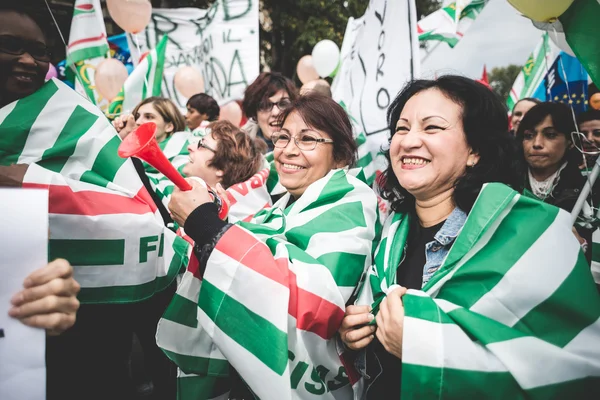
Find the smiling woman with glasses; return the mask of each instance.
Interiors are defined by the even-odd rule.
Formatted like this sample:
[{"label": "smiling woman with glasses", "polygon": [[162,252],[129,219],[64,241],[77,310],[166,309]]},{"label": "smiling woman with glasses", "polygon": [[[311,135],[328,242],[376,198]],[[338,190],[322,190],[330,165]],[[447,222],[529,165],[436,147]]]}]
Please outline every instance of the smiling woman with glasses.
[{"label": "smiling woman with glasses", "polygon": [[193,176],[201,178],[210,186],[214,188],[219,182],[225,189],[236,183],[243,182],[252,177],[262,167],[262,156],[253,139],[249,137],[241,130],[228,121],[217,121],[211,123],[206,129],[206,135],[200,138],[197,143],[192,143],[188,146],[189,160],[184,166],[182,171],[188,178]]},{"label": "smiling woman with glasses", "polygon": [[267,143],[269,151],[273,151],[273,145],[271,140],[273,133],[279,129],[278,122],[278,118],[282,111],[288,108],[297,97],[297,89],[292,81],[278,72],[260,74],[254,82],[248,86],[245,92],[242,107],[244,112],[250,121],[242,128],[252,137],[259,137],[265,140]]},{"label": "smiling woman with glasses", "polygon": [[[282,129],[273,135],[274,147],[273,156],[277,174],[287,193],[271,207],[257,213],[250,222],[241,222],[231,225],[219,220],[215,206],[209,200],[205,188],[191,181],[194,188],[189,192],[174,191],[169,208],[177,221],[195,242],[196,255],[205,267],[205,277],[214,276],[216,280],[202,287],[196,298],[203,304],[211,303],[213,296],[225,294],[225,303],[231,298],[239,308],[220,307],[210,316],[222,321],[232,321],[240,335],[222,342],[223,334],[212,337],[214,344],[198,338],[169,335],[172,340],[202,343],[202,351],[218,348],[241,377],[231,394],[231,398],[255,398],[252,393],[261,398],[312,398],[316,392],[311,388],[326,381],[333,398],[352,398],[352,390],[336,350],[335,332],[339,326],[345,305],[352,295],[366,267],[371,264],[371,254],[377,230],[377,199],[359,168],[353,169],[356,157],[356,146],[350,121],[344,109],[330,98],[312,93],[295,100],[281,112],[276,122]],[[278,367],[282,371],[298,371],[265,380],[260,368],[254,368],[243,351],[237,351],[226,343],[232,339],[242,345],[245,338],[258,338],[268,344],[269,359],[282,360]],[[214,154],[206,148],[215,146],[209,139],[201,143],[199,152],[208,158]],[[302,366],[313,365],[321,372],[318,377]],[[198,308],[194,306],[185,318],[196,318]],[[211,291],[213,282],[218,286],[216,291]],[[273,110],[279,110],[279,105],[270,105]],[[220,324],[219,329],[232,332]],[[182,291],[188,282],[182,282]],[[162,338],[160,328],[157,337]]]}]

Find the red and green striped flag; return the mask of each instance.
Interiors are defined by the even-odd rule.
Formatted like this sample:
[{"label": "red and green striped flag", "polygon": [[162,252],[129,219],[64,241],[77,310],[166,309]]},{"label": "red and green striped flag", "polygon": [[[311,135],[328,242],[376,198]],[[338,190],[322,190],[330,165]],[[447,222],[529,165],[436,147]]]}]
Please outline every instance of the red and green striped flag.
[{"label": "red and green striped flag", "polygon": [[101,111],[58,80],[50,80],[34,94],[6,106],[0,110],[0,165],[29,164],[23,183],[23,187],[40,187],[49,189],[50,240],[49,245],[49,259],[64,257],[75,267],[75,279],[83,286],[79,298],[84,303],[119,303],[139,301],[168,286],[187,264],[189,244],[165,227],[159,212],[137,174],[131,161],[120,158],[116,152],[121,141],[114,129]]},{"label": "red and green striped flag", "polygon": [[114,118],[124,112],[131,112],[139,102],[149,97],[161,95],[161,91],[165,58],[165,53],[168,39],[165,34],[156,46],[133,71],[126,81],[118,96],[109,105],[107,114],[110,118]]},{"label": "red and green striped flag", "polygon": [[[67,50],[67,66],[75,71],[75,80],[76,90],[95,104],[101,107],[106,107],[108,103],[107,99],[103,99],[95,89],[94,73],[95,69],[107,56],[109,49],[100,0],[76,0],[74,10]],[[74,71],[67,69],[69,75]]]},{"label": "red and green striped flag", "polygon": [[488,0],[457,0],[445,4],[444,7],[436,11],[420,20],[417,25],[417,32],[419,36],[419,41],[439,41],[447,43],[450,47],[454,47],[463,36],[483,9]]},{"label": "red and green striped flag", "polygon": [[371,254],[378,230],[377,199],[374,193],[364,182],[364,176],[360,170],[338,169],[312,184],[300,198],[288,206],[290,195],[286,195],[271,208],[262,211],[249,223],[240,222],[229,228],[213,250],[203,270],[191,263],[171,304],[158,325],[157,343],[182,371],[179,380],[179,398],[196,400],[227,396],[230,365],[236,369],[253,392],[263,400],[352,398],[352,389],[336,349],[335,336],[344,314],[345,305],[353,293],[363,273],[371,265]]},{"label": "red and green striped flag", "polygon": [[[449,253],[439,269],[421,290],[411,290],[402,298],[405,308],[402,363],[402,398],[435,399],[519,398],[538,399],[562,398],[595,399],[600,395],[600,299],[584,255],[571,230],[572,226],[569,214],[555,207],[521,195],[504,185],[493,183],[484,187]],[[357,304],[372,304],[376,311],[388,288],[395,282],[397,268],[402,258],[409,231],[409,215],[392,214],[385,223],[381,241],[375,253],[375,265],[369,272]]]}]

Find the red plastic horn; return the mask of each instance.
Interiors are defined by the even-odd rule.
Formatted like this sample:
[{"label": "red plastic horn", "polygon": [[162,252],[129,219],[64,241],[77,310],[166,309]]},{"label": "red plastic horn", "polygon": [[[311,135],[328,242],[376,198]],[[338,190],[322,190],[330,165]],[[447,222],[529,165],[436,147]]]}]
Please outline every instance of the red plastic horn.
[{"label": "red plastic horn", "polygon": [[[141,125],[135,130],[126,136],[118,148],[118,155],[123,158],[136,157],[146,162],[151,165],[165,176],[183,191],[191,190],[192,186],[185,180],[167,158],[161,150],[155,138],[156,124],[152,122],[148,122]],[[208,187],[208,190],[219,210],[219,218],[226,219],[228,212],[228,204],[220,199],[212,188]]]},{"label": "red plastic horn", "polygon": [[141,159],[151,165],[159,171],[183,191],[187,191],[192,189],[191,185],[184,179],[166,157],[159,147],[155,138],[156,124],[152,122],[148,122],[141,125],[135,130],[125,137],[118,149],[118,155],[123,158],[135,157]]}]

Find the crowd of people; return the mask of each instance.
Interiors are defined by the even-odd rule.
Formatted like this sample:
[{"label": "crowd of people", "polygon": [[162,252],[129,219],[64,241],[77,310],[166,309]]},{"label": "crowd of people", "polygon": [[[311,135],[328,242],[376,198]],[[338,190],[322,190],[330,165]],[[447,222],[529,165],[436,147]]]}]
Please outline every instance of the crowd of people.
[{"label": "crowd of people", "polygon": [[[434,391],[437,398],[535,397],[535,389],[545,399],[568,393],[582,399],[600,396],[600,358],[597,350],[599,342],[600,295],[590,270],[600,186],[594,185],[575,227],[560,209],[572,213],[600,149],[600,111],[592,109],[574,117],[570,106],[527,98],[516,103],[509,119],[505,105],[488,87],[468,78],[450,75],[407,83],[388,109],[389,149],[385,152],[388,165],[372,188],[356,164],[357,144],[349,114],[333,100],[327,80],[316,81],[298,90],[293,81],[276,72],[264,72],[247,89],[241,106],[248,121],[242,128],[219,118],[219,104],[207,94],[196,94],[187,101],[185,117],[169,98],[149,97],[111,123],[121,140],[145,123],[153,122],[159,147],[193,187],[188,191],[179,190],[151,165],[133,158],[133,166],[168,228],[184,232],[193,245],[189,258],[196,259],[205,278],[192,313],[182,307],[177,313],[206,328],[210,322],[225,332],[229,323],[237,324],[240,347],[255,341],[287,362],[279,374],[286,382],[255,379],[256,366],[222,334],[196,339],[173,334],[171,341],[192,343],[209,354],[217,352],[230,364],[228,383],[219,398],[313,398],[317,386],[297,384],[310,364],[315,367],[311,378],[338,399],[428,398]],[[179,307],[189,282],[181,276],[145,300],[126,304],[80,304],[77,297],[80,287],[69,260],[57,259],[30,275],[13,298],[10,316],[47,332],[47,399],[138,399],[132,375],[138,361],[152,383],[155,400],[182,398],[177,369],[188,375],[202,372],[157,346],[157,326],[168,307]],[[45,36],[35,19],[12,6],[1,6],[0,19],[0,108],[40,91],[49,62]],[[208,187],[215,188],[222,201],[228,201],[227,189],[250,180],[264,170],[268,179],[269,207],[261,203],[246,221],[223,221]],[[29,165],[9,163],[3,155],[0,159],[0,186],[22,187]],[[259,312],[267,309],[285,336],[273,336]],[[209,398],[209,386],[185,390],[188,398]],[[380,219],[378,201],[389,202],[391,214]],[[216,307],[212,316],[204,306],[230,301],[235,307]],[[10,154],[9,141],[0,138],[0,154]],[[338,378],[326,380],[327,373],[340,370]],[[306,368],[290,368],[301,360]],[[514,347],[502,345],[514,339]]]}]

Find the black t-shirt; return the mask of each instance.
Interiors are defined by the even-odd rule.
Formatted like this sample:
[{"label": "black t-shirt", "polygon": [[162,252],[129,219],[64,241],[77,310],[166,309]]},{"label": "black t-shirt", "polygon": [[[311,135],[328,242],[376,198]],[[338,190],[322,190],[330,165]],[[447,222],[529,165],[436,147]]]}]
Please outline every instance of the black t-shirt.
[{"label": "black t-shirt", "polygon": [[[397,269],[396,283],[410,289],[420,289],[422,285],[423,271],[426,261],[426,244],[433,241],[435,235],[441,228],[445,221],[431,227],[424,228],[417,222],[417,218],[413,218],[413,223],[410,230],[407,252]],[[381,365],[382,374],[377,377],[369,388],[367,395],[367,399],[399,399],[401,394],[401,383],[402,361],[386,351],[382,345],[376,337],[370,345],[378,360],[367,360],[367,373],[373,369],[378,370],[377,363]]]}]

